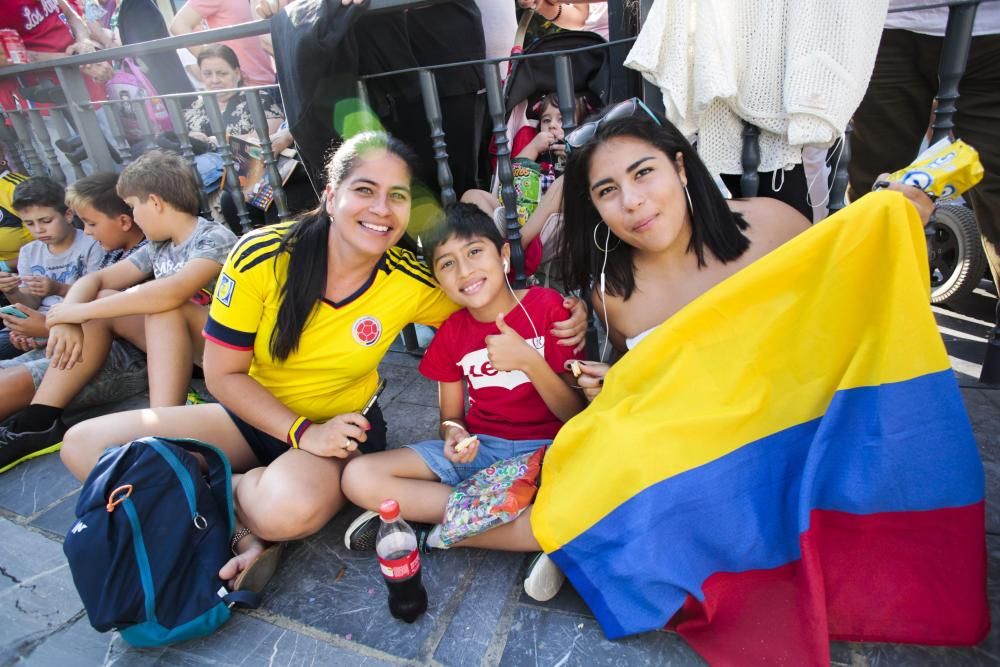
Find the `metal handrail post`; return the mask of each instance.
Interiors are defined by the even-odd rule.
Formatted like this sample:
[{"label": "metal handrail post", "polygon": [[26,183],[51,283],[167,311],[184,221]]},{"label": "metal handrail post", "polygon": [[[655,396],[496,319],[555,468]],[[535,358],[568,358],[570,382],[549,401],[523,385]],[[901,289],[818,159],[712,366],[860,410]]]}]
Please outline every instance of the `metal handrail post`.
[{"label": "metal handrail post", "polygon": [[49,173],[51,177],[66,185],[67,179],[58,158],[50,136],[46,127],[40,111],[36,109],[29,109],[28,114],[30,125],[42,148]]},{"label": "metal handrail post", "polygon": [[286,194],[283,185],[282,179],[277,166],[277,159],[272,147],[266,116],[258,90],[249,90],[245,95],[253,124],[258,135],[268,180],[273,192],[273,202],[277,209],[279,217],[282,221],[288,220],[289,215]]},{"label": "metal handrail post", "polygon": [[188,134],[187,127],[181,107],[181,101],[175,97],[165,97],[164,101],[173,127],[181,147],[181,154],[190,166],[194,179],[198,186],[200,209],[207,214],[209,209],[200,174],[195,163],[195,158]]},{"label": "metal handrail post", "polygon": [[443,118],[434,73],[423,69],[419,74],[420,78],[420,86],[426,118],[431,131],[430,135],[436,167],[437,179],[440,186],[442,203],[446,205],[456,202],[457,198],[453,185],[453,178],[448,161],[447,145],[443,125]]},{"label": "metal handrail post", "polygon": [[7,117],[9,118],[19,142],[20,147],[28,164],[28,168],[32,175],[38,176],[45,175],[46,170],[41,158],[34,149],[31,133],[28,127],[28,122],[24,116],[25,112],[19,110],[7,112]]},{"label": "metal handrail post", "polygon": [[238,171],[235,164],[231,147],[228,142],[227,131],[217,99],[214,94],[204,94],[202,97],[203,105],[224,164],[225,182],[225,188],[229,193],[236,208],[242,231],[247,232],[251,230],[251,226],[245,196],[240,183]]},{"label": "metal handrail post", "polygon": [[524,287],[526,281],[524,252],[520,237],[520,227],[516,205],[517,196],[514,181],[510,142],[507,133],[507,125],[505,121],[505,107],[502,94],[500,67],[499,63],[487,63],[484,67],[484,79],[486,86],[487,104],[496,150],[496,172],[500,187],[500,200],[503,206],[504,226],[505,237],[509,244],[511,267],[514,279],[512,284],[518,288]]},{"label": "metal handrail post", "polygon": [[91,104],[91,100],[81,72],[77,66],[58,65],[55,69],[68,103],[68,108],[76,129],[81,138],[89,159],[98,171],[114,171],[115,165]]},{"label": "metal handrail post", "polygon": [[761,158],[759,142],[760,129],[750,123],[744,122],[744,128],[742,132],[743,144],[741,158],[742,173],[740,181],[741,197],[756,197],[759,189],[759,177],[758,170]]},{"label": "metal handrail post", "polygon": [[937,98],[937,108],[933,123],[932,144],[949,136],[954,128],[953,118],[957,109],[957,101],[959,97],[959,85],[965,70],[972,39],[972,31],[978,4],[953,5],[949,9],[948,19],[938,68],[939,82]]}]

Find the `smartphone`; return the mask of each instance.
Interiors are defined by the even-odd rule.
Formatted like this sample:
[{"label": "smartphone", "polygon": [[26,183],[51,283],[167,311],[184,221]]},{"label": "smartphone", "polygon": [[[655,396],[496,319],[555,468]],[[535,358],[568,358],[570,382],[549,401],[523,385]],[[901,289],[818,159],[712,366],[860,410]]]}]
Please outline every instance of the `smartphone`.
[{"label": "smartphone", "polygon": [[11,267],[4,261],[0,259],[0,272],[11,273],[12,273]]},{"label": "smartphone", "polygon": [[386,386],[386,381],[384,377],[379,379],[380,380],[374,392],[360,413],[363,416],[367,417],[369,411],[375,404]]},{"label": "smartphone", "polygon": [[29,316],[23,312],[19,309],[11,305],[0,307],[0,314],[8,315],[24,319]]},{"label": "smartphone", "polygon": [[[376,403],[379,397],[386,387],[386,381],[384,377],[379,379],[380,380],[374,392],[360,412],[361,415],[367,418],[369,412]],[[356,446],[361,445],[352,438],[350,440],[356,443]]]}]

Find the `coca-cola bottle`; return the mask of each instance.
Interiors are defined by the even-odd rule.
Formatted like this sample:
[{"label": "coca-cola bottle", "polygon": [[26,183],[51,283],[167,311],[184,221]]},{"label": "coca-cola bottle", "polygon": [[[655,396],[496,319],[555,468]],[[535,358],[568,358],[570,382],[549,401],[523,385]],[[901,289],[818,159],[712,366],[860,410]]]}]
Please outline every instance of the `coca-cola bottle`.
[{"label": "coca-cola bottle", "polygon": [[399,506],[396,500],[386,500],[379,507],[381,522],[376,541],[376,550],[379,564],[389,592],[389,608],[393,616],[408,623],[414,622],[427,608],[427,595],[421,581],[421,566],[416,537],[413,530],[399,515]]}]

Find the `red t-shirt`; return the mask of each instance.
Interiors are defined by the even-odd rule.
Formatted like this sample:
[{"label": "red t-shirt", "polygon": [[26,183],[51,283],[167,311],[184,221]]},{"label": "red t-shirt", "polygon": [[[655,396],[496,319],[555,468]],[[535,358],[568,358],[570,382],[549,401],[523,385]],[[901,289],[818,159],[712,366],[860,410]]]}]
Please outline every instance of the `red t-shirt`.
[{"label": "red t-shirt", "polygon": [[[520,371],[503,372],[495,370],[488,361],[485,336],[500,333],[494,322],[484,323],[476,321],[467,310],[463,309],[451,315],[438,330],[419,366],[419,370],[425,377],[440,382],[456,382],[466,377],[469,401],[465,422],[470,433],[490,435],[510,440],[554,439],[563,422],[551,412],[525,374]],[[540,350],[550,367],[557,373],[565,372],[564,363],[575,356],[572,347],[560,345],[549,332],[554,323],[568,319],[570,313],[562,306],[563,298],[556,290],[540,287],[529,288],[521,302],[530,316],[531,324],[521,308],[517,306],[505,316],[506,323]]]},{"label": "red t-shirt", "polygon": [[[20,36],[27,50],[32,51],[52,53],[63,53],[75,40],[66,17],[60,9],[57,0],[0,0],[0,29],[14,29]],[[37,74],[23,76],[24,84],[28,86],[36,85],[41,79],[49,79],[58,85],[58,79],[53,71]],[[16,91],[19,86],[8,79],[9,87],[5,86],[3,92],[4,106],[11,105],[10,93]],[[46,108],[50,105],[40,104],[37,108]]]},{"label": "red t-shirt", "polygon": [[52,53],[63,52],[75,41],[66,17],[61,11],[57,0],[0,0],[0,28],[16,30],[29,51],[46,52]]}]

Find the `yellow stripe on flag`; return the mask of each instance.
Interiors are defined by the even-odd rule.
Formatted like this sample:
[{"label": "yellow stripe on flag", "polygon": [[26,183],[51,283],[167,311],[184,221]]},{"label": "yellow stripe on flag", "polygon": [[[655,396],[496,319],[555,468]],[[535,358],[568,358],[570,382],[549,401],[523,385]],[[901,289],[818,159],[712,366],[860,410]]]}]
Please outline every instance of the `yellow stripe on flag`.
[{"label": "yellow stripe on flag", "polygon": [[836,390],[903,381],[950,367],[929,306],[929,273],[923,229],[914,208],[897,192],[872,193],[767,255],[695,300],[655,330],[613,367],[599,396],[587,409],[564,426],[545,458],[542,485],[531,517],[535,536],[547,552],[558,549],[647,487],[717,459],[748,443],[823,415]]}]

